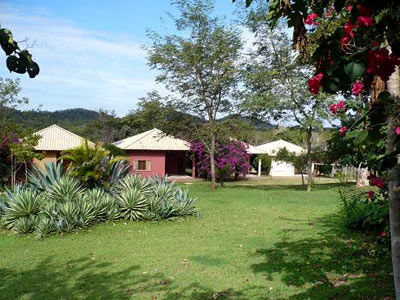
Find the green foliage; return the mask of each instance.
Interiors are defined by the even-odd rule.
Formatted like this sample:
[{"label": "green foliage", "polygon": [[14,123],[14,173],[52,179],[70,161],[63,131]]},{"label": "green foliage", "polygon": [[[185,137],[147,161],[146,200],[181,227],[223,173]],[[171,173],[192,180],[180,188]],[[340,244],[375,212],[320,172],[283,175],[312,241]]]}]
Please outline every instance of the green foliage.
[{"label": "green foliage", "polygon": [[28,178],[29,184],[39,191],[43,191],[48,190],[50,186],[61,180],[64,172],[63,169],[63,162],[62,160],[58,162],[53,161],[45,164],[45,169],[43,170],[36,165],[32,165],[32,170],[28,172]]},{"label": "green foliage", "polygon": [[198,215],[194,203],[195,199],[190,197],[187,192],[166,181],[166,177],[161,178],[149,179],[131,175],[123,178],[117,183],[113,182],[112,194],[103,188],[87,189],[76,179],[68,175],[58,173],[56,164],[49,165],[48,170],[53,173],[46,177],[37,170],[36,175],[40,175],[40,180],[34,177],[33,182],[26,186],[16,186],[14,190],[7,190],[0,198],[0,222],[3,227],[20,233],[30,233],[34,231],[40,238],[44,237],[53,232],[68,232],[87,227],[95,223],[121,218],[133,221],[148,220],[156,220],[183,216]]},{"label": "green foliage", "polygon": [[71,176],[76,178],[86,186],[92,188],[98,186],[103,186],[107,189],[111,188],[112,184],[127,175],[129,171],[129,165],[126,161],[126,158],[121,156],[114,157],[110,155],[110,152],[104,149],[98,144],[90,145],[88,141],[85,141],[85,143],[75,148],[63,152],[61,158],[69,163],[68,172]]},{"label": "green foliage", "polygon": [[345,226],[350,229],[368,231],[381,231],[388,225],[389,219],[389,202],[381,194],[375,195],[372,199],[368,199],[366,192],[347,185],[342,185],[339,189],[339,197],[341,206],[341,210],[345,219]]},{"label": "green foliage", "polygon": [[253,162],[253,166],[257,171],[258,169],[259,160],[261,160],[261,163],[262,173],[266,175],[269,175],[271,169],[272,159],[267,153],[263,153],[265,154],[258,154],[256,158],[255,158]]},{"label": "green foliage", "polygon": [[29,77],[32,78],[36,77],[39,73],[40,69],[38,64],[33,60],[31,55],[28,50],[21,50],[17,42],[15,41],[11,31],[5,28],[0,28],[0,44],[7,57],[6,64],[7,67],[10,72],[15,72],[21,74],[28,73]]}]

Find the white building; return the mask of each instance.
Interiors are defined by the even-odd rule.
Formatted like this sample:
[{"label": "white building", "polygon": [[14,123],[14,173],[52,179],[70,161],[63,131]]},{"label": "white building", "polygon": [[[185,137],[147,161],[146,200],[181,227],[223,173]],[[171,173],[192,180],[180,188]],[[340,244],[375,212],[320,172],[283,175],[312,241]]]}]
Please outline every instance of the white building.
[{"label": "white building", "polygon": [[[278,161],[274,158],[277,154],[280,149],[286,148],[289,152],[293,152],[298,156],[306,150],[299,146],[289,142],[280,139],[280,140],[275,141],[261,145],[257,146],[257,151],[253,151],[255,152],[262,153],[266,153],[272,157],[271,169],[270,174],[272,176],[295,176],[295,168],[292,164],[281,161]],[[261,171],[259,167],[259,176]]]}]

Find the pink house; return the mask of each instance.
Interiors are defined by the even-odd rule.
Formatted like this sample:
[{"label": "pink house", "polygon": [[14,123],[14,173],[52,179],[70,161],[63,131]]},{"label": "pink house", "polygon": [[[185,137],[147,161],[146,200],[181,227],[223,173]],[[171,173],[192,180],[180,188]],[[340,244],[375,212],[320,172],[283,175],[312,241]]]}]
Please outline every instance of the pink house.
[{"label": "pink house", "polygon": [[189,151],[190,145],[188,142],[166,134],[160,130],[155,128],[145,132],[114,143],[117,147],[125,150],[132,166],[132,172],[139,174],[144,177],[152,176],[155,174],[159,176],[170,175],[184,174],[186,169],[186,152]]}]

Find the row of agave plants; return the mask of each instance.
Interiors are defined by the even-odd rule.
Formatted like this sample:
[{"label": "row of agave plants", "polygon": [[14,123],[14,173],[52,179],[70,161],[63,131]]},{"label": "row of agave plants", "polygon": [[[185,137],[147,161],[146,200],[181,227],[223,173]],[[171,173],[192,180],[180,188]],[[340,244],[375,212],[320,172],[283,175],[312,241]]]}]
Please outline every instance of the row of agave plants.
[{"label": "row of agave plants", "polygon": [[195,198],[190,197],[188,193],[173,183],[167,182],[165,177],[145,178],[128,174],[128,170],[121,165],[111,182],[106,188],[102,186],[90,187],[81,182],[63,171],[62,164],[48,163],[44,172],[36,168],[30,173],[28,183],[7,190],[0,197],[0,225],[5,228],[16,232],[26,234],[35,232],[39,237],[44,237],[52,233],[68,232],[87,227],[95,223],[119,219],[124,219],[133,221],[166,219],[175,217],[196,216],[198,212],[194,204]]}]

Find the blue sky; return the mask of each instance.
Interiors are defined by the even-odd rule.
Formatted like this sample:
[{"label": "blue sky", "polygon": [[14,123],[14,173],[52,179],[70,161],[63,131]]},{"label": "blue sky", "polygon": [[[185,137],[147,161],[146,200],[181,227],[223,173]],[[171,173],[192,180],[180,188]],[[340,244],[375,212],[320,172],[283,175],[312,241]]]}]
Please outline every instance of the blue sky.
[{"label": "blue sky", "polygon": [[[146,29],[151,29],[161,33],[172,32],[173,28],[165,12],[174,12],[169,0],[120,0],[114,1],[96,0],[13,0],[0,3],[0,16],[1,26],[10,29],[17,41],[29,38],[27,45],[32,46],[30,51],[42,69],[39,76],[30,80],[27,75],[11,74],[5,68],[5,54],[0,52],[0,77],[21,78],[22,94],[30,99],[30,104],[25,109],[36,108],[40,105],[42,110],[57,110],[78,107],[90,109],[101,109],[115,110],[118,115],[124,115],[134,108],[139,97],[154,89],[158,90],[163,94],[167,93],[164,87],[155,83],[156,71],[150,70],[146,63],[146,54],[142,47],[150,42],[146,36]],[[235,7],[230,0],[216,0],[216,10],[218,14],[227,16],[228,21],[233,20]]]}]

